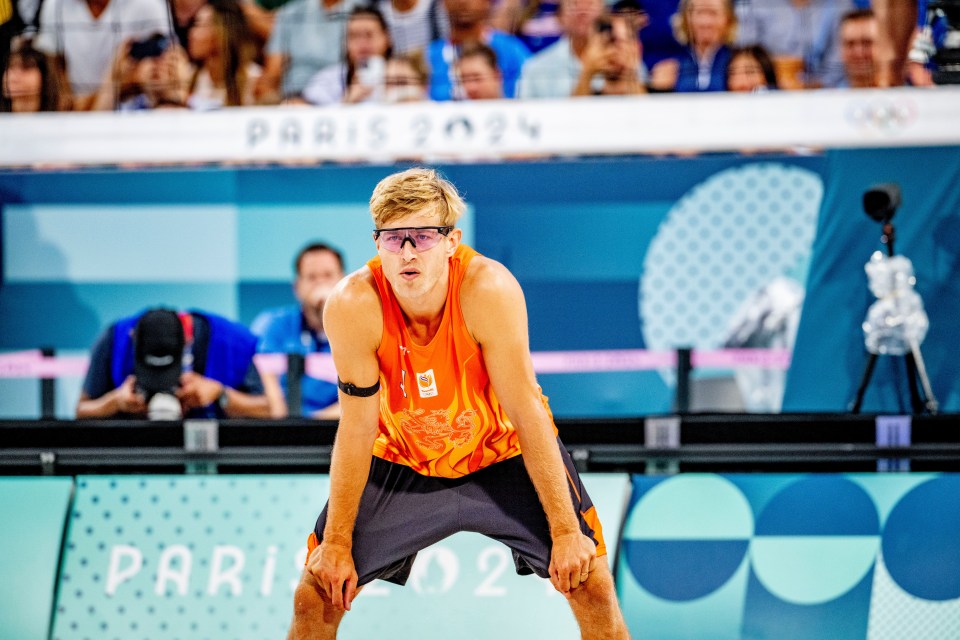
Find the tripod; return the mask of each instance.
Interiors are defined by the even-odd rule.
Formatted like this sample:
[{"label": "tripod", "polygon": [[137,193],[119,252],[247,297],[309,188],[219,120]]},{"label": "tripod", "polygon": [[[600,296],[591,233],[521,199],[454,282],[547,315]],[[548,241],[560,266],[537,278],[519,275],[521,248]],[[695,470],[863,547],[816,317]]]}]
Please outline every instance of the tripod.
[{"label": "tripod", "polygon": [[[938,404],[933,394],[917,340],[909,339],[909,351],[903,355],[907,370],[911,407],[914,414],[924,413],[937,414]],[[850,409],[853,414],[859,414],[865,394],[876,365],[878,354],[870,351],[854,400],[851,404]],[[894,248],[895,230],[891,217],[885,218],[882,230],[881,242],[886,245],[888,257],[894,257]]]}]

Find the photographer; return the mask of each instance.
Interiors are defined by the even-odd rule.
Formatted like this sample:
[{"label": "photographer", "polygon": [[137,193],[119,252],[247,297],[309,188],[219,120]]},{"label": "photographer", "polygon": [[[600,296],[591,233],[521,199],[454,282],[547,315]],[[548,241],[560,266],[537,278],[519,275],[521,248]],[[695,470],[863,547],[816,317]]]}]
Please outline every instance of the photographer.
[{"label": "photographer", "polygon": [[182,313],[158,308],[116,321],[98,339],[92,350],[89,366],[76,410],[76,418],[143,418],[175,419],[180,418],[268,417],[271,413],[270,401],[264,393],[262,382],[253,362],[256,339],[245,327],[220,316],[195,310]]}]

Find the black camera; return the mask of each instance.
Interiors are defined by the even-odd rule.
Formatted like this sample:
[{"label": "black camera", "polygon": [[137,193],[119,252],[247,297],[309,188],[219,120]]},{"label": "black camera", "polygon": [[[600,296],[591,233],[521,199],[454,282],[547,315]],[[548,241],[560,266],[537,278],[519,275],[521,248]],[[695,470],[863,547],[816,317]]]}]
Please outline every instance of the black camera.
[{"label": "black camera", "polygon": [[129,53],[130,58],[139,61],[148,58],[158,57],[164,53],[169,47],[171,42],[167,36],[156,33],[147,38],[132,42]]},{"label": "black camera", "polygon": [[877,222],[886,223],[892,219],[901,203],[901,193],[899,185],[895,183],[876,184],[863,194],[863,207],[866,214]]}]

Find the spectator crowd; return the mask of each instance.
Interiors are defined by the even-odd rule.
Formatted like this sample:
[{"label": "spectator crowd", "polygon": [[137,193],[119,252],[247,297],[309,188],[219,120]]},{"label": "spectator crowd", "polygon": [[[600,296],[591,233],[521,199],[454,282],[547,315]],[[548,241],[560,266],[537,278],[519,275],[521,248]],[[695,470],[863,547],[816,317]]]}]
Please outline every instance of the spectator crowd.
[{"label": "spectator crowd", "polygon": [[931,50],[926,0],[0,0],[0,66],[3,70],[0,112],[137,110],[167,108],[211,110],[234,106],[544,98],[655,93],[748,92],[931,84],[931,56],[914,55],[917,49]]}]

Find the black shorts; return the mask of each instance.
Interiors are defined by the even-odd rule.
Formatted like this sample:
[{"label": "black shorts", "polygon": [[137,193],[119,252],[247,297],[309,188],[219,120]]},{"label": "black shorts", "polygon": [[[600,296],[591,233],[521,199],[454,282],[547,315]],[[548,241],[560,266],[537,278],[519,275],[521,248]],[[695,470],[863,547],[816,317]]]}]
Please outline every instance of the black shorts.
[{"label": "black shorts", "polygon": [[[505,544],[512,550],[517,573],[523,575],[534,573],[547,579],[552,543],[545,513],[520,455],[457,479],[423,476],[404,465],[393,463],[374,457],[366,486],[362,494],[353,534],[353,557],[360,585],[379,579],[402,585],[406,582],[418,551],[461,531],[480,533]],[[606,553],[601,527],[594,507],[566,450],[557,439],[569,482],[571,506],[577,514],[581,531],[597,543],[599,557]],[[308,545],[311,552],[322,538],[327,512],[326,506],[319,517]]]}]

